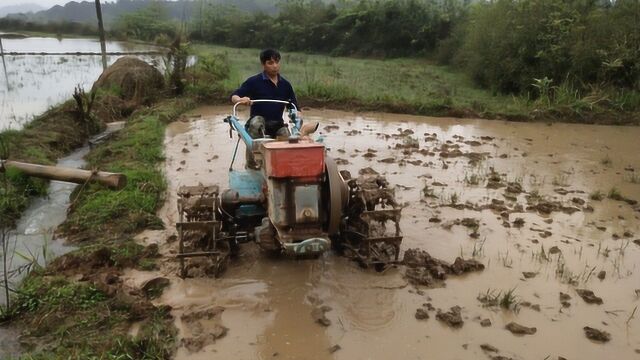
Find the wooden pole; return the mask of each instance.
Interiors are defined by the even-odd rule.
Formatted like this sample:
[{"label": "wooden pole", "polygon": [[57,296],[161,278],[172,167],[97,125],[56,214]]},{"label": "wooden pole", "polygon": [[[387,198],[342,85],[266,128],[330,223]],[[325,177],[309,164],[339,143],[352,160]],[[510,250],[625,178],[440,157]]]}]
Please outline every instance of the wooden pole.
[{"label": "wooden pole", "polygon": [[2,41],[2,37],[0,37],[0,56],[2,59],[3,68],[6,82],[7,87],[8,91],[10,89],[9,84],[8,76],[6,66],[4,54],[4,51]]},{"label": "wooden pole", "polygon": [[203,38],[203,32],[204,14],[204,0],[201,0],[200,7],[200,40],[204,39]]},{"label": "wooden pole", "polygon": [[82,184],[88,181],[94,181],[110,188],[118,190],[124,188],[127,182],[126,176],[122,174],[97,171],[94,172],[89,170],[32,164],[8,160],[0,160],[0,171],[4,171],[5,168],[12,167],[17,169],[29,176],[37,177],[47,179]]},{"label": "wooden pole", "polygon": [[101,8],[100,0],[95,0],[96,7],[96,11],[98,22],[98,27],[101,46],[102,60],[103,70],[106,70],[107,66],[106,51],[106,43],[103,22]]}]

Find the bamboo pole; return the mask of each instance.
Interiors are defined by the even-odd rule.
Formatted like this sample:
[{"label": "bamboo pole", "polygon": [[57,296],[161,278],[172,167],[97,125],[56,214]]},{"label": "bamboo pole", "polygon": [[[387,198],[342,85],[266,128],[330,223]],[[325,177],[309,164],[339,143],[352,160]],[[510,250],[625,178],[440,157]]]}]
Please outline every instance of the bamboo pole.
[{"label": "bamboo pole", "polygon": [[70,168],[40,165],[7,160],[0,160],[0,171],[4,172],[7,167],[15,168],[30,176],[53,180],[83,184],[88,181],[93,181],[101,184],[113,189],[118,190],[124,188],[127,182],[127,177],[123,174]]}]

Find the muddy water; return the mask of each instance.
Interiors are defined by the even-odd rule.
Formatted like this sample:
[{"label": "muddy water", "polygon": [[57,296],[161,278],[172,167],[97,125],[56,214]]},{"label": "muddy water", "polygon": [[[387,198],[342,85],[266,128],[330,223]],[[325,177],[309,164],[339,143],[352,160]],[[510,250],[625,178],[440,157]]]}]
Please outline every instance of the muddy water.
[{"label": "muddy water", "polygon": [[[23,214],[15,230],[9,232],[8,237],[9,244],[7,253],[11,254],[8,261],[11,288],[15,288],[29,271],[23,268],[33,261],[37,262],[40,266],[44,266],[54,258],[75,249],[71,246],[66,246],[62,240],[53,238],[53,233],[56,227],[62,223],[66,217],[66,211],[69,205],[69,196],[77,185],[58,181],[52,181],[49,186],[47,197],[36,199],[32,204]],[[18,338],[18,332],[13,329],[0,327],[0,358],[7,356],[18,356],[20,348]],[[83,158],[90,148],[85,147],[58,161],[58,166],[72,167],[76,168],[84,165]],[[4,287],[0,293],[0,305],[4,306],[6,302]]]},{"label": "muddy water", "polygon": [[[0,130],[9,128],[19,129],[36,115],[41,114],[49,108],[71,98],[75,87],[79,85],[88,91],[102,72],[101,56],[47,55],[6,55],[3,60],[6,68],[0,68]],[[32,37],[21,39],[2,39],[4,52],[33,52],[54,53],[77,52],[100,52],[100,42],[94,39],[63,39]],[[147,51],[159,50],[154,46],[113,41],[108,41],[106,45],[109,52]],[[156,65],[162,65],[162,59],[158,56],[140,56],[143,60]],[[108,65],[114,62],[121,56],[107,56]]]},{"label": "muddy water", "polygon": [[[56,257],[71,251],[76,247],[65,244],[63,239],[54,238],[54,231],[66,218],[67,210],[71,203],[70,195],[78,185],[76,184],[58,181],[50,181],[46,197],[35,199],[22,215],[15,229],[9,232],[7,254],[11,254],[8,259],[9,281],[11,288],[15,288],[29,271],[25,266],[33,262],[37,262],[39,266],[44,266]],[[20,349],[18,339],[18,332],[13,329],[0,327],[0,358],[18,355]],[[57,166],[72,168],[82,168],[85,164],[84,157],[90,150],[89,146],[85,146],[58,160]],[[115,122],[108,125],[106,130],[97,137],[123,129],[124,122]],[[6,302],[4,287],[0,293],[0,305],[4,306]]]},{"label": "muddy water", "polygon": [[[640,300],[634,289],[640,289],[640,247],[631,240],[640,239],[640,211],[627,203],[608,199],[593,202],[588,195],[597,190],[607,193],[614,187],[625,197],[640,200],[638,177],[640,170],[640,128],[558,124],[550,125],[308,110],[304,118],[321,122],[320,133],[332,156],[350,162],[340,166],[354,174],[367,165],[384,174],[392,184],[397,184],[396,199],[405,204],[401,225],[404,235],[403,249],[418,247],[446,261],[473,256],[487,266],[483,272],[448,279],[444,288],[428,289],[411,285],[402,276],[403,269],[392,269],[382,274],[360,269],[356,264],[330,253],[317,260],[301,261],[267,258],[248,245],[220,279],[176,279],[176,264],[167,260],[161,275],[172,278],[172,284],[157,302],[172,305],[180,337],[189,339],[220,325],[229,329],[226,335],[214,341],[206,341],[195,349],[179,348],[177,359],[194,359],[357,359],[422,358],[474,359],[500,355],[517,359],[567,358],[572,359],[637,358],[640,347],[640,312],[632,315]],[[143,233],[138,239],[143,243],[158,242],[166,256],[176,253],[176,243],[167,243],[176,215],[174,190],[182,184],[217,183],[226,188],[228,168],[236,140],[228,138],[228,126],[221,121],[231,109],[224,107],[206,107],[195,110],[192,116],[170,125],[166,137],[166,173],[171,191],[161,213],[169,230]],[[492,210],[454,209],[449,203],[480,205],[503,199],[504,189],[489,189],[484,186],[491,168],[501,174],[504,182],[518,182],[525,192],[570,204],[573,198],[585,200],[595,211],[557,212],[547,215],[530,212],[512,212],[505,215],[510,223],[521,217],[525,223],[521,228],[503,226],[503,218]],[[453,330],[437,320],[433,311],[428,320],[415,320],[415,311],[427,302],[444,311],[455,305],[462,307],[463,328]],[[518,301],[540,306],[518,306],[516,311],[485,307],[477,300],[478,294],[504,292],[513,289]],[[462,152],[486,153],[484,159],[472,165],[466,157],[442,157],[438,149],[445,143],[458,144]],[[410,128],[420,147],[434,154],[413,153],[406,155],[394,146],[408,142],[399,132]],[[181,316],[219,306],[225,307],[225,311],[196,325]],[[587,339],[582,329],[587,325],[611,333],[611,341],[603,345]],[[510,321],[538,329],[534,335],[515,336],[504,328]],[[313,321],[312,310],[324,304],[331,308],[325,314],[332,324],[326,328]],[[587,304],[574,290],[583,288],[590,289],[605,302],[601,305]],[[478,237],[470,237],[471,230],[451,222],[467,217],[479,219]],[[128,280],[134,286],[158,274],[131,272]],[[559,292],[570,294],[569,307],[561,306]],[[479,346],[486,343],[498,348],[499,353],[486,353]],[[435,198],[424,198],[421,191],[428,184]],[[242,147],[234,167],[243,168]],[[526,206],[525,194],[518,194],[515,202]],[[369,159],[362,156],[369,148],[377,155]],[[526,279],[521,272],[537,272],[536,277]],[[492,326],[481,327],[480,319],[490,319]],[[603,269],[607,273],[602,281],[596,275]],[[556,188],[574,192],[560,196]],[[394,163],[377,161],[393,156]],[[428,222],[436,216],[441,222]],[[322,129],[329,124],[339,127]]]}]

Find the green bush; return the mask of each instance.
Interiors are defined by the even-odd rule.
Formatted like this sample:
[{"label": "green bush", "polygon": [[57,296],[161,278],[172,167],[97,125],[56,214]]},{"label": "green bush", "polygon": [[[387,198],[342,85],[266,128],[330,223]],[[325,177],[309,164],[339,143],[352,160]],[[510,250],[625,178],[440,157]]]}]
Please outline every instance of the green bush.
[{"label": "green bush", "polygon": [[205,99],[218,95],[223,92],[221,82],[229,78],[231,66],[228,57],[227,53],[220,53],[218,54],[203,54],[199,56],[196,65],[187,69],[187,77],[189,81],[187,89],[190,93],[195,94],[198,98]]},{"label": "green bush", "polygon": [[137,11],[124,14],[117,19],[116,24],[113,31],[123,37],[128,38],[132,38],[149,41],[160,40],[163,35],[174,39],[177,33],[177,26],[170,21],[165,9],[160,3],[151,3],[150,5]]},{"label": "green bush", "polygon": [[540,86],[542,80],[547,79],[547,85],[566,86],[573,89],[571,97],[580,98],[593,91],[588,85],[611,86],[640,91],[640,32],[638,28],[640,17],[640,4],[635,0],[620,0],[615,2],[534,0],[525,1],[507,0],[499,0],[491,2],[481,2],[472,7],[466,27],[464,40],[457,54],[457,63],[466,69],[479,84],[503,92],[528,93],[536,97],[551,97],[559,92],[551,92],[552,86]]},{"label": "green bush", "polygon": [[263,13],[245,14],[232,7],[222,5],[209,7],[201,20],[196,23],[191,34],[192,38],[237,47],[270,47],[275,46],[286,51],[302,51],[330,53],[336,55],[347,55],[400,56],[426,54],[434,49],[439,40],[446,38],[454,24],[464,15],[464,0],[448,0],[441,2],[431,2],[416,0],[382,0],[333,3],[303,0],[301,1],[284,1],[279,4],[279,12],[275,15],[268,15]]}]

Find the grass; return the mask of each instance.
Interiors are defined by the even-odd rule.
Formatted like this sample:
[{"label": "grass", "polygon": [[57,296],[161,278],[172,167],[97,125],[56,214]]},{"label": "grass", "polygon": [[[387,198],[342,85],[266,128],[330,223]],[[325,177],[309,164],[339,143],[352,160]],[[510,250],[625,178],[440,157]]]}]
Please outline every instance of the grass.
[{"label": "grass", "polygon": [[[80,146],[89,135],[75,118],[72,112],[73,104],[68,102],[52,109],[35,119],[21,130],[7,130],[0,132],[0,159],[8,159],[46,165],[55,163],[57,158]],[[0,223],[10,225],[14,224],[29,204],[32,196],[46,196],[47,182],[43,180],[26,176],[18,170],[8,167],[5,172],[0,173]]]},{"label": "grass", "polygon": [[474,244],[472,252],[472,257],[474,258],[479,257],[484,255],[484,246],[486,241],[486,237],[485,236],[482,240],[474,242]]},{"label": "grass", "polygon": [[597,190],[593,192],[589,195],[590,199],[596,201],[600,201],[604,199],[605,198],[605,194],[601,191],[599,190]]},{"label": "grass", "polygon": [[515,293],[515,287],[506,291],[502,291],[496,292],[495,290],[489,289],[484,293],[480,293],[477,298],[484,306],[489,307],[500,307],[506,310],[518,311],[519,303],[520,303]]},{"label": "grass", "polygon": [[624,198],[620,192],[616,187],[612,187],[609,191],[607,195],[608,198],[614,200],[624,201],[625,198]]},{"label": "grass", "polygon": [[627,176],[625,176],[625,179],[629,182],[635,184],[640,184],[640,175],[634,172],[634,173],[631,174]]},{"label": "grass", "polygon": [[[477,88],[466,75],[423,59],[413,58],[378,60],[303,54],[299,53],[284,53],[282,60],[282,73],[293,85],[302,103],[316,103],[329,104],[333,107],[357,109],[378,110],[426,115],[441,115],[526,118],[530,109],[525,105],[516,102],[509,96],[494,95],[488,90]],[[261,70],[258,58],[259,50],[253,49],[239,49],[220,46],[200,44],[192,46],[197,55],[226,54],[232,66],[230,76],[223,83],[223,88],[229,93],[240,85],[243,80]]]},{"label": "grass", "polygon": [[564,174],[561,174],[554,177],[552,181],[552,185],[557,186],[569,186],[570,184],[568,175]]},{"label": "grass", "polygon": [[[131,303],[110,297],[91,283],[79,283],[62,276],[47,276],[43,273],[32,273],[23,283],[17,296],[12,316],[19,316],[23,327],[27,327],[30,331],[22,335],[22,343],[31,345],[31,350],[24,353],[22,359],[153,359],[169,359],[173,351],[176,331],[166,308],[155,308],[143,322],[137,337],[128,336],[129,324],[137,319],[132,317]],[[38,344],[43,339],[56,346],[51,349],[39,348]]]},{"label": "grass", "polygon": [[483,177],[481,175],[474,173],[468,174],[470,173],[465,172],[464,183],[469,186],[476,186],[480,184],[480,183],[484,181]]},{"label": "grass", "polygon": [[[151,108],[136,112],[128,121],[126,127],[110,140],[95,147],[86,158],[90,168],[126,173],[128,180],[127,187],[116,192],[97,185],[87,185],[75,194],[69,217],[58,230],[70,240],[84,241],[80,248],[53,261],[47,268],[31,273],[17,291],[17,296],[12,299],[12,307],[1,316],[18,324],[24,329],[22,339],[33,346],[25,348],[24,358],[33,359],[81,358],[94,359],[169,359],[175,349],[176,330],[167,309],[153,306],[143,298],[125,294],[125,290],[120,288],[114,293],[111,287],[120,285],[106,281],[109,272],[131,267],[146,270],[155,268],[155,251],[133,242],[132,235],[143,229],[163,225],[154,213],[162,203],[166,186],[159,164],[163,159],[164,126],[196,103],[190,98],[164,100]],[[133,321],[141,321],[141,329],[134,338],[127,333]],[[75,275],[81,275],[86,281],[78,282]]]},{"label": "grass", "polygon": [[[494,118],[520,121],[562,121],[583,123],[638,124],[637,114],[622,109],[627,107],[605,108],[593,102],[594,95],[581,96],[569,86],[560,86],[553,100],[533,99],[527,96],[502,95],[491,90],[478,87],[467,74],[447,66],[439,65],[432,61],[422,58],[373,59],[321,55],[287,52],[282,55],[282,73],[293,85],[302,104],[310,106],[329,106],[336,109],[391,112],[433,116],[441,116]],[[207,44],[196,44],[191,46],[198,56],[217,54],[227,56],[231,65],[231,74],[222,84],[223,92],[229,93],[236,88],[248,77],[261,71],[258,56],[260,49],[243,49]],[[638,101],[634,96],[611,96],[611,102],[629,103]]]},{"label": "grass", "polygon": [[533,252],[533,258],[537,259],[540,262],[549,262],[550,260],[549,255],[548,257],[547,253],[544,248],[544,245],[541,245],[540,250],[537,252]]},{"label": "grass", "polygon": [[[455,205],[459,202],[460,198],[460,195],[456,192],[454,192],[450,194],[446,194],[443,192],[440,197],[442,204],[447,205]],[[425,193],[426,194],[424,189],[423,188],[423,193]]]},{"label": "grass", "polygon": [[106,171],[124,173],[127,177],[127,186],[122,190],[115,192],[96,185],[87,186],[78,194],[70,214],[61,227],[62,231],[76,241],[101,239],[108,235],[113,238],[118,238],[148,227],[161,227],[162,223],[154,214],[163,201],[163,195],[166,188],[165,180],[157,164],[164,160],[163,152],[164,130],[165,124],[182,112],[194,104],[188,100],[169,100],[149,111],[138,113],[116,137],[113,141],[99,145],[87,157],[88,167],[99,168]]},{"label": "grass", "polygon": [[437,194],[436,196],[435,193],[434,188],[425,183],[425,185],[422,190],[422,193],[423,197],[428,198],[438,198]]},{"label": "grass", "polygon": [[[104,126],[98,119],[106,121],[113,120],[112,116],[105,115],[110,109],[112,96],[108,94],[98,93],[96,100],[95,112],[99,116],[92,117],[90,122],[83,122],[76,114],[76,103],[71,100],[54,107],[37,117],[27,124],[20,130],[5,130],[0,132],[0,159],[7,159],[45,165],[54,165],[57,159],[84,145],[88,137],[100,131]],[[45,196],[47,189],[47,181],[27,176],[9,168],[6,173],[7,182],[0,181],[0,213],[5,220],[9,219],[8,223],[15,222],[34,196]],[[0,173],[0,177],[5,176]]]}]

